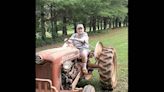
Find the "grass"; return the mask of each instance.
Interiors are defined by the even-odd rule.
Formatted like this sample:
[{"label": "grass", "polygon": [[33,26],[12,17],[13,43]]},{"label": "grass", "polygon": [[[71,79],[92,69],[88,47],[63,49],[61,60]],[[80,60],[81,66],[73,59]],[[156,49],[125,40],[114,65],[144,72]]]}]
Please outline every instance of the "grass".
[{"label": "grass", "polygon": [[[95,47],[96,43],[99,41],[103,43],[105,47],[106,46],[110,46],[115,48],[116,49],[117,59],[118,68],[117,75],[117,79],[118,81],[116,89],[113,90],[113,92],[128,92],[128,28],[126,27],[122,28],[112,29],[111,30],[102,32],[101,34],[92,34],[88,37],[90,38],[89,41],[90,45],[93,47]],[[99,75],[97,70],[94,70],[93,73],[93,78],[89,81],[82,80],[79,84],[79,85],[83,86],[87,84],[90,84],[94,86],[96,90],[96,92],[105,92],[101,90],[99,82]],[[62,43],[59,43],[57,47],[62,45]],[[94,62],[94,60],[92,57],[91,61]],[[48,47],[47,48],[51,48],[52,46]],[[39,51],[39,48],[36,49]],[[45,48],[41,48],[44,49],[46,49]],[[54,45],[53,47],[55,47]],[[90,48],[92,49],[94,48]]]}]

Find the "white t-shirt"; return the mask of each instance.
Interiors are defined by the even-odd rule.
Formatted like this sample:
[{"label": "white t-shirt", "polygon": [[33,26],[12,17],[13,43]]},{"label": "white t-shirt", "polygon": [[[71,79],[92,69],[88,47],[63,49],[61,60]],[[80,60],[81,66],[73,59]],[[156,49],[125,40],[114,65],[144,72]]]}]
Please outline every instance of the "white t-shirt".
[{"label": "white t-shirt", "polygon": [[70,38],[71,39],[76,38],[81,39],[85,42],[84,43],[74,40],[73,41],[74,46],[79,49],[82,48],[90,49],[89,48],[89,44],[87,43],[89,43],[88,39],[89,40],[88,34],[86,32],[82,33],[84,34],[78,35],[78,33],[74,33]]}]

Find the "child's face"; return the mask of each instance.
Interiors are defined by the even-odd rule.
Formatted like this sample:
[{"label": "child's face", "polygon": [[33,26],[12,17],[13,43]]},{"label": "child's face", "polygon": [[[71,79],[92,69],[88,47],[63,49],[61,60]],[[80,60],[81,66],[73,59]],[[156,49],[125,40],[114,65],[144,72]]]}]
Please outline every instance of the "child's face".
[{"label": "child's face", "polygon": [[78,27],[77,29],[77,33],[80,34],[82,34],[84,32],[84,28],[82,27]]}]

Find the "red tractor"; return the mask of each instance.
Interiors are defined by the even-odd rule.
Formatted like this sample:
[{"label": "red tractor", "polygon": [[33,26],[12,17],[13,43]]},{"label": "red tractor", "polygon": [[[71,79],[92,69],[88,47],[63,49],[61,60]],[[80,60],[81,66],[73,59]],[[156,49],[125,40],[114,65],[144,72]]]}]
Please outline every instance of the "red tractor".
[{"label": "red tractor", "polygon": [[96,62],[92,64],[88,58],[87,70],[88,68],[88,74],[86,75],[83,74],[82,69],[80,54],[78,49],[72,46],[66,41],[64,45],[62,47],[58,48],[54,48],[41,51],[36,53],[36,61],[35,59],[36,65],[36,92],[95,92],[95,88],[91,85],[87,85],[83,88],[77,88],[76,86],[80,79],[84,79],[88,80],[91,79],[93,69],[98,69],[100,82],[102,88],[108,90],[112,90],[116,87],[117,81],[116,75],[117,71],[117,69],[116,52],[114,48],[110,47],[104,47],[102,43],[101,42],[97,42],[94,51],[90,51],[90,54],[87,56],[90,58],[94,57]]}]

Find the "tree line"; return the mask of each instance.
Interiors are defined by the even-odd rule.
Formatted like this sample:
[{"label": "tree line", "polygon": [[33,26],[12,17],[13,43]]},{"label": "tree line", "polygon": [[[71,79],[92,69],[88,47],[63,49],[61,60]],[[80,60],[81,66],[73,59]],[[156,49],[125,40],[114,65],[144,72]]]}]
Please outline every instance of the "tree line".
[{"label": "tree line", "polygon": [[58,31],[62,31],[62,36],[66,36],[68,34],[67,31],[69,25],[73,25],[74,31],[77,23],[83,23],[86,29],[87,26],[89,28],[89,32],[95,32],[99,31],[103,29],[110,28],[115,28],[123,26],[128,26],[128,1],[126,0],[36,0],[36,34],[39,33],[40,33],[41,37],[41,40],[46,40],[46,32],[47,30],[50,34],[51,32],[52,39],[55,40],[58,36]]}]

